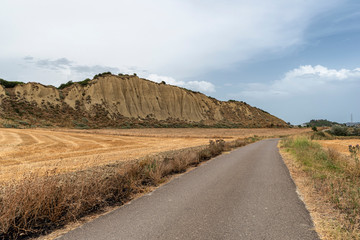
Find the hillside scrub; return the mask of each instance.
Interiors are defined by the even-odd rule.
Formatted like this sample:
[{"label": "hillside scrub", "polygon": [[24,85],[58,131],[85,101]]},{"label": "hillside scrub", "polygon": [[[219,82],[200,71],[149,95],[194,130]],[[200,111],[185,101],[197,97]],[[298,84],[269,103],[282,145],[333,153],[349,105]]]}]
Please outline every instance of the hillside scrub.
[{"label": "hillside scrub", "polygon": [[307,126],[312,127],[330,127],[335,125],[339,125],[339,123],[330,121],[325,119],[321,119],[315,120],[314,119],[312,120],[306,124]]},{"label": "hillside scrub", "polygon": [[63,89],[68,87],[76,83],[77,83],[83,86],[87,86],[90,82],[92,80],[88,78],[82,81],[75,82],[71,81],[71,80],[66,83],[61,84],[58,88],[59,89]]},{"label": "hillside scrub", "polygon": [[61,174],[56,174],[50,171],[44,176],[30,174],[20,182],[9,182],[0,189],[0,239],[21,239],[48,233],[55,229],[63,226],[88,214],[101,211],[105,206],[121,205],[133,198],[136,194],[143,193],[166,181],[170,175],[185,172],[189,168],[220,154],[225,151],[248,144],[257,140],[255,137],[249,139],[226,142],[222,140],[211,141],[207,147],[184,150],[169,156],[149,157],[135,162],[127,163],[110,164],[105,166],[90,168],[91,169]]},{"label": "hillside scrub", "polygon": [[316,196],[315,202],[321,205],[330,204],[332,211],[334,211],[341,217],[332,217],[327,214],[322,216],[322,218],[329,218],[329,222],[332,222],[330,227],[321,233],[326,236],[324,239],[360,239],[360,167],[355,163],[354,159],[343,155],[332,149],[323,149],[320,144],[316,143],[305,137],[297,137],[295,138],[287,138],[281,142],[282,148],[293,156],[297,165],[299,165],[300,171],[304,174],[311,187],[311,194]]},{"label": "hillside scrub", "polygon": [[360,136],[360,128],[358,127],[350,127],[338,125],[333,125],[329,131],[332,135],[337,136]]},{"label": "hillside scrub", "polygon": [[24,84],[23,82],[13,81],[7,81],[3,79],[0,78],[0,85],[4,86],[6,88],[14,88],[15,86]]},{"label": "hillside scrub", "polygon": [[345,139],[358,138],[360,135],[360,128],[358,127],[350,127],[338,125],[334,125],[329,129],[322,130],[318,130],[316,127],[312,127],[313,132],[312,132],[310,136],[311,140],[322,140],[341,139]]},{"label": "hillside scrub", "polygon": [[330,140],[336,138],[333,135],[328,132],[318,131],[316,132],[310,133],[310,139],[313,140]]}]

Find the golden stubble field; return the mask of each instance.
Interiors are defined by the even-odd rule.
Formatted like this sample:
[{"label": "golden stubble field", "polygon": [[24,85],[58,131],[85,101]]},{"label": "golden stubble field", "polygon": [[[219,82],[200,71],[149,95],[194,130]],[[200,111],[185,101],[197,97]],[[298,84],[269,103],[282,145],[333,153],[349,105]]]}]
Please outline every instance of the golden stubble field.
[{"label": "golden stubble field", "polygon": [[0,128],[0,182],[18,179],[31,172],[43,174],[48,171],[52,171],[56,173],[79,170],[111,163],[128,161],[163,152],[204,145],[208,144],[210,139],[219,139],[230,140],[255,136],[277,136],[302,133],[310,130],[307,129],[195,129],[191,128],[187,129],[109,129],[85,130],[63,129],[10,129]]},{"label": "golden stubble field", "polygon": [[334,140],[317,140],[317,142],[321,144],[324,148],[331,148],[343,154],[350,156],[349,147],[347,146],[352,145],[354,145],[352,146],[359,144],[360,146],[360,139],[338,139]]}]

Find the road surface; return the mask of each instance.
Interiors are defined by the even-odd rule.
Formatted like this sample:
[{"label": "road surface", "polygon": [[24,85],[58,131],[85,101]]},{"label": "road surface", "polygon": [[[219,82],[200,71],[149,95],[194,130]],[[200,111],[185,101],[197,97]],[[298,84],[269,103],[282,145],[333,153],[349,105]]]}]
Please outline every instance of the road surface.
[{"label": "road surface", "polygon": [[192,171],[178,177],[151,193],[133,201],[116,210],[66,234],[59,238],[65,240],[78,240],[83,239],[90,240],[109,239],[140,240],[167,239],[205,239],[257,239],[296,240],[319,239],[315,231],[310,216],[303,203],[297,196],[296,188],[278,152],[277,145],[277,140],[264,140],[238,149],[209,161]]}]

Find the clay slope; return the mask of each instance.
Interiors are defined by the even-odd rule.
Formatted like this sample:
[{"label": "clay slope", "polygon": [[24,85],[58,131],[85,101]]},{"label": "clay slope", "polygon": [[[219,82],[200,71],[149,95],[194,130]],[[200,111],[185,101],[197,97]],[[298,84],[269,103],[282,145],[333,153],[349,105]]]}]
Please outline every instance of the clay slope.
[{"label": "clay slope", "polygon": [[57,126],[82,128],[93,127],[152,127],[167,126],[176,127],[199,126],[236,127],[287,127],[285,122],[259,109],[242,102],[233,101],[223,102],[206,96],[200,93],[169,85],[155,83],[135,76],[125,75],[117,76],[109,74],[103,74],[84,84],[75,83],[61,90],[51,86],[45,86],[38,83],[29,83],[9,88],[0,87],[0,115],[3,125]]}]

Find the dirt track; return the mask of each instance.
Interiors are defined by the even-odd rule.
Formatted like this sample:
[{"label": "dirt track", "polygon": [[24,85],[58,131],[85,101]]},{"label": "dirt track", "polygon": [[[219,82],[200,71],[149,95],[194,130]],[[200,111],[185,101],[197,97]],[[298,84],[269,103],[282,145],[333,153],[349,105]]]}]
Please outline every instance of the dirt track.
[{"label": "dirt track", "polygon": [[228,140],[247,137],[255,135],[262,136],[282,135],[286,134],[297,133],[305,130],[277,129],[139,129],[117,130],[75,130],[59,129],[55,130],[39,129],[0,129],[0,182],[6,180],[13,179],[17,179],[25,174],[33,171],[43,173],[49,170],[59,172],[76,170],[118,161],[124,161],[131,160],[157,153],[172,150],[208,144],[209,139],[220,138],[224,138]]}]

